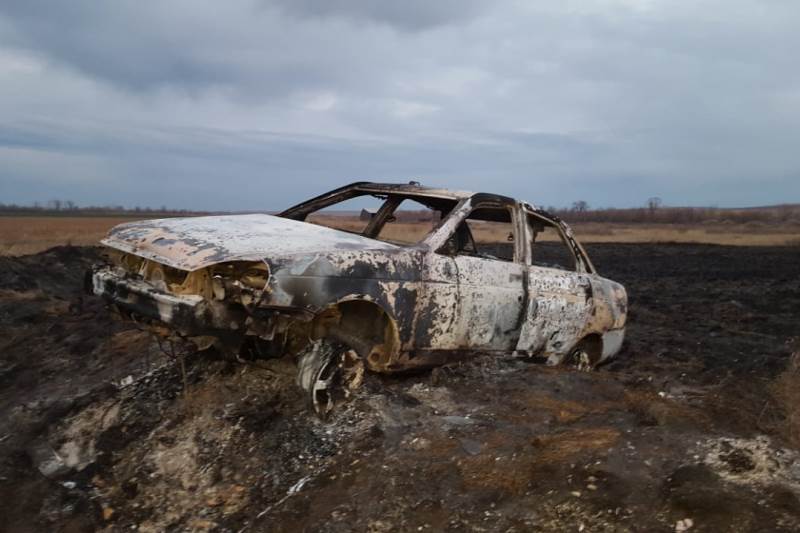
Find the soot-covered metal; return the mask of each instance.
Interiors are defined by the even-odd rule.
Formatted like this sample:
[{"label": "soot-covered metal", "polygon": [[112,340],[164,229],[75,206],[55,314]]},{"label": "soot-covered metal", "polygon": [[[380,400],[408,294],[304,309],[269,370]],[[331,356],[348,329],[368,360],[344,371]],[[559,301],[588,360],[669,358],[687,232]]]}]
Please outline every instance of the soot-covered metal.
[{"label": "soot-covered metal", "polygon": [[[318,354],[355,353],[362,364],[372,371],[390,372],[437,364],[473,352],[513,352],[544,357],[549,364],[571,363],[587,369],[614,355],[621,348],[626,320],[626,293],[622,286],[599,275],[567,224],[530,204],[498,195],[427,188],[413,182],[407,185],[359,182],[328,192],[274,216],[265,214],[215,216],[141,221],[116,226],[102,242],[109,250],[109,263],[95,267],[92,288],[125,312],[175,334],[235,352],[257,344],[260,353],[296,355],[303,363],[305,383],[310,383],[307,372],[318,372],[320,380],[344,364],[331,355],[317,362]],[[306,221],[320,211],[358,196],[373,196],[385,201],[363,231],[355,233]],[[409,199],[433,211],[430,231],[415,243],[401,243],[380,237],[383,228],[397,218],[400,204]],[[545,227],[557,235],[571,260],[568,269],[537,265],[533,259],[537,233]],[[506,242],[499,242],[491,255],[478,247],[469,226],[477,219],[477,224],[504,221],[510,230]],[[330,405],[330,398],[315,397],[313,405]],[[341,349],[318,349],[321,342]]]}]

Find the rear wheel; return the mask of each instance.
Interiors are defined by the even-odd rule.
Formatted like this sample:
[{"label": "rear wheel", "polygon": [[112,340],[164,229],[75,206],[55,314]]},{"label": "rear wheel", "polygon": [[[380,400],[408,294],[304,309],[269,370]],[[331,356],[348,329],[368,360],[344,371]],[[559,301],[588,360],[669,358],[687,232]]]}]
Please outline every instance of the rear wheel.
[{"label": "rear wheel", "polygon": [[297,383],[306,394],[309,405],[321,418],[325,419],[334,409],[336,405],[348,399],[361,384],[363,380],[364,366],[363,362],[356,352],[341,344],[326,339],[322,339],[311,343],[298,355],[298,366]]},{"label": "rear wheel", "polygon": [[596,335],[591,335],[586,337],[578,343],[564,360],[563,364],[570,366],[580,371],[590,371],[594,369],[600,361],[602,352],[602,341],[600,337]]},{"label": "rear wheel", "polygon": [[586,350],[580,347],[576,347],[568,356],[565,362],[566,364],[580,371],[588,371],[592,370],[593,366],[590,355]]}]

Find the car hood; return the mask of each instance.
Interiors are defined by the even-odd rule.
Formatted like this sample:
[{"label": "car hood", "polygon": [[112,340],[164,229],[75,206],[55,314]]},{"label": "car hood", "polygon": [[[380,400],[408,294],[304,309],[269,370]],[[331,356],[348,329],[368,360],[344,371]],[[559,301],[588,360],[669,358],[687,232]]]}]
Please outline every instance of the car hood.
[{"label": "car hood", "polygon": [[218,263],[240,260],[260,260],[293,254],[321,253],[337,251],[368,250],[394,250],[397,246],[346,232],[312,224],[264,214],[213,216],[147,220],[122,224],[112,228],[101,244],[183,270],[193,271]]}]

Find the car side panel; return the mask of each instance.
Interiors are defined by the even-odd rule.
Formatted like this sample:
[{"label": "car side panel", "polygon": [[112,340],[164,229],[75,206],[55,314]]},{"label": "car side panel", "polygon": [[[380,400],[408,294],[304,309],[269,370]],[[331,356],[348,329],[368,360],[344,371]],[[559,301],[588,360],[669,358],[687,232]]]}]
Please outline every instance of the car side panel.
[{"label": "car side panel", "polygon": [[524,317],[523,307],[527,301],[523,283],[526,268],[519,263],[460,255],[455,258],[458,280],[458,299],[457,316],[455,320],[461,342],[461,348],[475,350],[498,351],[510,351],[515,349]]},{"label": "car side panel", "polygon": [[549,362],[555,364],[579,341],[589,321],[593,307],[591,283],[587,275],[550,268],[531,266],[528,270],[528,294],[530,301],[526,319],[517,349],[526,353],[547,355]]},{"label": "car side panel", "polygon": [[273,261],[270,266],[273,271],[267,305],[307,309],[313,313],[344,299],[364,299],[378,303],[397,325],[402,351],[425,350],[452,350],[463,346],[463,332],[459,330],[455,321],[459,304],[457,269],[452,258],[422,250],[411,250],[406,253],[391,254],[355,252],[351,254],[331,256],[323,254],[294,259],[285,262]]}]

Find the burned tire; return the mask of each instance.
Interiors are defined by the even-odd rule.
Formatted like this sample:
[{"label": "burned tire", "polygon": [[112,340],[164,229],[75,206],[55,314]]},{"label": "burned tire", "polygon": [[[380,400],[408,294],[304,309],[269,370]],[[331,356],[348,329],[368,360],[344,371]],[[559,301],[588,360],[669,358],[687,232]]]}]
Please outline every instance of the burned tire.
[{"label": "burned tire", "polygon": [[576,345],[573,349],[564,359],[563,364],[581,371],[591,371],[599,364],[602,352],[602,340],[596,336],[589,336]]},{"label": "burned tire", "polygon": [[580,347],[576,347],[567,357],[565,360],[565,365],[573,368],[579,371],[591,371],[594,367],[589,352]]},{"label": "burned tire", "polygon": [[326,339],[322,339],[311,343],[298,355],[298,372],[296,381],[298,385],[306,394],[309,407],[315,411],[317,415],[324,419],[333,411],[336,405],[348,399],[363,380],[364,368],[363,362],[354,351],[345,346]]}]

